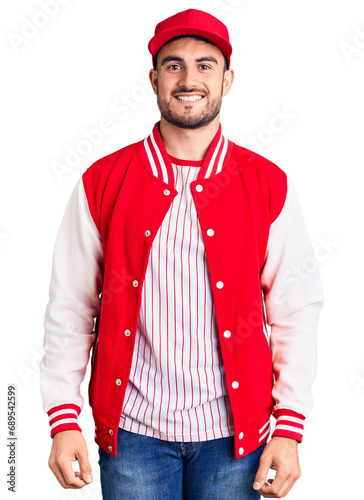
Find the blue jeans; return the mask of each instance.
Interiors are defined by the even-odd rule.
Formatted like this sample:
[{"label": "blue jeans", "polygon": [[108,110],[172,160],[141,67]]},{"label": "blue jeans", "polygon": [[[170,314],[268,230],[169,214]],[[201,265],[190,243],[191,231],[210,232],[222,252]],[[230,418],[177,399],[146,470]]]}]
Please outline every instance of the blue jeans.
[{"label": "blue jeans", "polygon": [[129,432],[119,428],[117,437],[118,443],[117,455],[113,456],[99,448],[99,460],[103,500],[220,500],[224,499],[235,500],[258,500],[262,496],[252,486],[259,464],[259,460],[266,444],[264,444],[246,456],[238,459],[234,458],[234,437],[229,437],[200,442],[173,442]]}]

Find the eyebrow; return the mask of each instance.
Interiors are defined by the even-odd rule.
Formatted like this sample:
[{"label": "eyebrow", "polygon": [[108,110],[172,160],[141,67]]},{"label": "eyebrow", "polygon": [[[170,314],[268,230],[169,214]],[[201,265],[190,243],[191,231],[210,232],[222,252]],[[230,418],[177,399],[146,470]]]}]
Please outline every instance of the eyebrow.
[{"label": "eyebrow", "polygon": [[[171,56],[167,56],[162,60],[161,65],[162,66],[166,63],[170,61],[175,61],[182,62],[185,60],[184,59],[177,56],[169,55]],[[218,61],[215,58],[211,57],[203,57],[196,59],[195,62],[200,62],[207,61],[212,62],[218,65]]]}]

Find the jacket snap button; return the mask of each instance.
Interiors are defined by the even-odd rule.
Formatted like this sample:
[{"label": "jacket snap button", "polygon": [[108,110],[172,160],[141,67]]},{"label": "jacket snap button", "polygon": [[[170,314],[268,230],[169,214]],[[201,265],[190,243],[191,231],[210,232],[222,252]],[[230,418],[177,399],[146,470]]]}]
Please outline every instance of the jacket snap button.
[{"label": "jacket snap button", "polygon": [[110,444],[108,447],[109,452],[110,451],[112,451],[112,447]]},{"label": "jacket snap button", "polygon": [[216,284],[216,287],[220,289],[224,286],[224,283],[222,281],[218,281]]},{"label": "jacket snap button", "polygon": [[212,229],[208,229],[207,232],[208,237],[209,236],[213,236],[214,234],[214,230]]},{"label": "jacket snap button", "polygon": [[112,435],[113,435],[113,430],[111,429],[109,429],[109,434]]},{"label": "jacket snap button", "polygon": [[116,379],[116,383],[119,387],[120,386],[122,382],[121,379]]},{"label": "jacket snap button", "polygon": [[231,332],[227,330],[223,333],[223,334],[225,338],[230,338],[231,336]]},{"label": "jacket snap button", "polygon": [[133,286],[136,287],[138,286],[138,281],[136,280],[133,281]]},{"label": "jacket snap button", "polygon": [[239,434],[239,439],[242,439],[244,435],[243,431],[242,433],[241,431]]},{"label": "jacket snap button", "polygon": [[239,387],[239,383],[237,381],[233,381],[235,382],[232,382],[232,388],[237,389]]},{"label": "jacket snap button", "polygon": [[124,331],[125,336],[130,336],[131,335],[131,331],[127,329],[127,330]]},{"label": "jacket snap button", "polygon": [[164,194],[167,195],[171,194],[170,193],[170,192],[167,188],[165,191],[164,189]]},{"label": "jacket snap button", "polygon": [[196,191],[201,192],[203,190],[203,186],[199,184],[197,185],[196,186]]},{"label": "jacket snap button", "polygon": [[244,449],[243,448],[239,448],[239,455],[243,455],[244,453]]},{"label": "jacket snap button", "polygon": [[150,236],[151,235],[151,231],[150,230],[146,230],[145,233],[146,236]]}]

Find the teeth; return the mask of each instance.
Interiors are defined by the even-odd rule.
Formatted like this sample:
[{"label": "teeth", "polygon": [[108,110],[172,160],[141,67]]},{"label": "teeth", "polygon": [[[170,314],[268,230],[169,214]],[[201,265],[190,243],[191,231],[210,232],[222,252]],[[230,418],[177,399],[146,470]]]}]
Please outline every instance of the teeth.
[{"label": "teeth", "polygon": [[178,100],[185,101],[192,101],[201,100],[202,98],[202,96],[176,96]]}]

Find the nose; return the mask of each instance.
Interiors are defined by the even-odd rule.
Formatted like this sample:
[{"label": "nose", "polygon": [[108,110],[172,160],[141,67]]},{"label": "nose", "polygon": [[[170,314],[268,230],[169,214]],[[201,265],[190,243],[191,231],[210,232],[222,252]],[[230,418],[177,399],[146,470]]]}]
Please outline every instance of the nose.
[{"label": "nose", "polygon": [[186,89],[197,88],[198,86],[198,77],[195,70],[193,68],[189,68],[185,67],[183,71],[182,71],[180,75],[179,84],[181,87],[185,87]]}]

